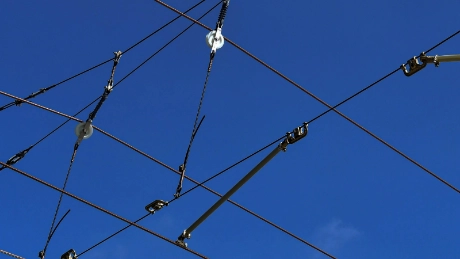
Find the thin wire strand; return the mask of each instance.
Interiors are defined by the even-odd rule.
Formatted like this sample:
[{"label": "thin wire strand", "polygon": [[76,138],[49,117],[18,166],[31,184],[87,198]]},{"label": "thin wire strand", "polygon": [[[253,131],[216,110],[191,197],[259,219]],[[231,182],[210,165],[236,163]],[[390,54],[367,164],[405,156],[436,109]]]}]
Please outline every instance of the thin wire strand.
[{"label": "thin wire strand", "polygon": [[[130,224],[119,230],[106,238],[102,240],[96,244],[85,250],[78,255],[78,257],[80,257],[84,254],[95,248],[108,240],[122,232],[132,226],[131,224]],[[150,213],[147,214],[135,221],[133,222],[136,223],[137,223],[144,219],[150,215],[152,214]]]},{"label": "thin wire strand", "polygon": [[[226,37],[226,41],[257,61],[261,64],[293,85],[316,100],[335,112],[339,115],[359,128],[377,140],[397,153],[420,168],[427,173],[434,177],[438,180],[458,193],[460,193],[460,190],[437,175],[432,172],[428,169],[416,161],[394,147],[370,131],[365,128],[324,101],[310,92],[294,81],[283,74],[276,70],[260,59],[255,56],[232,41]],[[154,0],[162,5],[175,12],[179,14],[201,26],[211,31],[211,28],[192,18],[187,15],[182,13],[176,9],[158,0]],[[436,45],[428,50],[427,52],[429,52],[447,41],[456,35],[460,33],[460,31],[458,31],[453,34]],[[389,74],[395,74],[393,72]]]},{"label": "thin wire strand", "polygon": [[6,255],[10,256],[14,258],[21,259],[26,259],[24,258],[11,253],[4,250],[1,250],[0,248],[0,253],[2,253]]},{"label": "thin wire strand", "polygon": [[236,166],[252,157],[268,148],[273,145],[275,144],[282,139],[286,137],[284,136],[280,138],[279,138],[260,149],[242,159],[216,174],[203,181],[186,191],[178,197],[176,197],[167,203],[169,203],[169,204],[183,196],[197,188],[217,177],[231,169]]},{"label": "thin wire strand", "polygon": [[0,161],[0,165],[5,166],[13,171],[42,184],[46,186],[64,194],[76,200],[92,207],[124,222],[134,226],[146,232],[162,239],[176,246],[181,248],[202,258],[208,258],[203,255],[199,254],[199,253],[187,248],[177,244],[172,240],[169,239],[138,224],[128,220],[118,215],[99,206],[85,200],[75,195],[57,187],[32,175],[18,169],[10,166]]},{"label": "thin wire strand", "polygon": [[[285,137],[285,135],[277,140],[269,144],[248,156],[230,166],[218,173],[204,181],[196,185],[192,188],[185,192],[180,196],[168,202],[169,204],[195,189],[196,188],[203,185],[205,183],[222,174],[243,162],[255,155],[261,152],[274,144]],[[101,244],[105,242],[115,236],[119,234],[131,226],[132,225],[129,225],[119,230],[106,238],[79,254],[79,257],[83,254],[91,250]],[[148,216],[152,214],[150,212],[134,222],[136,223],[142,220]]]},{"label": "thin wire strand", "polygon": [[[40,89],[39,91],[32,94],[24,98],[24,99],[28,100],[33,98],[54,88],[57,86],[62,84],[73,79],[86,73],[107,63],[113,60],[115,58],[112,58],[83,71],[60,82],[56,84],[50,86],[46,88]],[[128,48],[123,52],[125,54],[146,40],[166,27],[181,17],[181,15],[178,15],[178,16],[162,26],[161,27],[142,39],[134,44]],[[20,101],[14,101],[12,102],[7,104],[1,107],[0,106],[0,111],[4,110],[13,106],[17,105],[21,103]],[[187,13],[195,8],[204,2],[206,0],[202,0],[184,12],[185,13]]]},{"label": "thin wire strand", "polygon": [[[54,231],[53,230],[56,218],[59,211],[63,196],[63,194],[61,191],[60,195],[55,211],[51,225],[50,229],[45,246],[44,245],[43,253],[44,257],[46,254],[46,250],[51,239]],[[66,176],[62,190],[65,190],[71,171],[77,151],[79,145],[75,145],[70,162]]]},{"label": "thin wire strand", "polygon": [[45,245],[44,249],[43,250],[45,255],[49,244],[49,243],[55,232],[58,228],[61,223],[65,218],[71,210],[69,209],[61,218],[56,225],[56,226],[52,231],[49,236]]},{"label": "thin wire strand", "polygon": [[[58,83],[46,88],[42,89],[41,90],[26,97],[23,99],[27,100],[31,99],[43,93],[52,89],[57,86],[62,84],[68,81],[86,73],[107,63],[113,60],[113,58],[112,58],[90,68],[86,70],[68,78]],[[4,110],[8,108],[24,102],[19,99],[17,100],[0,107],[0,111]]]}]

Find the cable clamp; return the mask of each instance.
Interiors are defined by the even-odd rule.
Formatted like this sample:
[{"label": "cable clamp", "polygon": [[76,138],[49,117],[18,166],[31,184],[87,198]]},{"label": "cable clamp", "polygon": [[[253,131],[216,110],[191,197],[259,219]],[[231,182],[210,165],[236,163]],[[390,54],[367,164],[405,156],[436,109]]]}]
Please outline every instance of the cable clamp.
[{"label": "cable clamp", "polygon": [[153,214],[157,211],[161,210],[164,206],[168,206],[170,204],[166,201],[160,200],[156,200],[145,206],[145,208],[149,213]]},{"label": "cable clamp", "polygon": [[286,144],[285,146],[287,146],[287,144],[293,144],[303,138],[308,134],[308,125],[305,121],[303,124],[303,125],[298,127],[293,130],[293,133],[289,132],[286,133],[286,138],[283,142],[287,143]]},{"label": "cable clamp", "polygon": [[[424,52],[423,51],[420,55],[420,61],[423,63],[420,63],[418,58],[415,56],[407,61],[406,63],[401,65],[400,67],[403,71],[405,75],[409,77],[410,76],[418,72],[424,68],[425,68],[427,64],[426,60],[426,56]],[[407,69],[407,65],[409,65],[409,69]]]},{"label": "cable clamp", "polygon": [[71,249],[68,251],[62,255],[61,254],[61,259],[77,259],[77,255],[74,249]]}]

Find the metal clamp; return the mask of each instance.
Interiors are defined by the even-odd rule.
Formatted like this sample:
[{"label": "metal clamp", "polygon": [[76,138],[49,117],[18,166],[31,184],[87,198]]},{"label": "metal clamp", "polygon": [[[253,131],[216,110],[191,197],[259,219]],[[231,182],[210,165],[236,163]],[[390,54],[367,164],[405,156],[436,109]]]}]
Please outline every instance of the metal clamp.
[{"label": "metal clamp", "polygon": [[302,126],[298,127],[293,130],[293,133],[289,132],[286,133],[286,140],[287,144],[292,144],[305,137],[308,133],[308,125],[305,121]]},{"label": "metal clamp", "polygon": [[154,201],[146,206],[145,205],[145,209],[149,212],[153,214],[157,211],[161,210],[164,206],[168,206],[170,204],[166,201],[160,200],[156,200]]},{"label": "metal clamp", "polygon": [[[418,60],[415,56],[407,61],[406,63],[401,65],[400,67],[403,71],[405,75],[409,77],[410,76],[421,70],[426,67],[427,63],[426,60],[426,56],[424,52],[423,51],[420,55],[420,61],[422,62],[420,65],[419,58]],[[408,63],[409,67],[409,71],[406,66]]]},{"label": "metal clamp", "polygon": [[71,249],[68,251],[62,255],[61,254],[61,259],[77,259],[77,255],[74,249]]},{"label": "metal clamp", "polygon": [[184,230],[183,232],[178,238],[175,242],[177,244],[183,247],[187,247],[188,246],[187,243],[186,244],[184,240],[187,239],[185,238],[189,239],[191,238],[191,234],[189,232],[187,235],[187,230]]}]

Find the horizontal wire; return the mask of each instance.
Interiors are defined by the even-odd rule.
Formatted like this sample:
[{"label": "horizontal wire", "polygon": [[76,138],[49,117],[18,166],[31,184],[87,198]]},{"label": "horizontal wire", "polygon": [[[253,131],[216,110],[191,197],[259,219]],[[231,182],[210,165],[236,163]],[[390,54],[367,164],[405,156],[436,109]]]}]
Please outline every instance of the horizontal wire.
[{"label": "horizontal wire", "polygon": [[173,241],[155,232],[128,220],[120,216],[101,207],[83,199],[75,195],[57,187],[36,177],[18,169],[10,166],[7,164],[0,161],[0,165],[2,165],[15,172],[27,177],[48,187],[64,194],[78,201],[86,204],[113,217],[125,222],[138,228],[146,232],[164,240],[191,253],[192,253],[202,258],[208,258],[202,255],[197,252],[177,244]]}]

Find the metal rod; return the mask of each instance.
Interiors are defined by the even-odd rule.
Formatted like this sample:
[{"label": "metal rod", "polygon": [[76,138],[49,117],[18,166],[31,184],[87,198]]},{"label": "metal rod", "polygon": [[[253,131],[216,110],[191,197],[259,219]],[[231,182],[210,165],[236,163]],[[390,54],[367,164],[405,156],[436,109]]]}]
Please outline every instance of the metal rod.
[{"label": "metal rod", "polygon": [[179,237],[177,242],[184,245],[183,240],[186,238],[190,238],[191,232],[195,229],[226,201],[232,195],[240,188],[249,180],[264,166],[283,149],[284,151],[289,143],[288,143],[287,139],[282,142],[269,154],[233,187],[224,195],[210,208],[197,220],[188,228]]},{"label": "metal rod", "polygon": [[436,60],[439,62],[451,62],[460,61],[460,54],[456,54],[458,55],[448,55],[436,56]]}]

